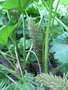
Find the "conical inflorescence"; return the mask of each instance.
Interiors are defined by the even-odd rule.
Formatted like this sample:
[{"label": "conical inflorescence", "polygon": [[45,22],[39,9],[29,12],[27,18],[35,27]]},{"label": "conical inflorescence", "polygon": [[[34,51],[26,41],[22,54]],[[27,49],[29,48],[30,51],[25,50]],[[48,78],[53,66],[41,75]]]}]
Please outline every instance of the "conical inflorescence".
[{"label": "conical inflorescence", "polygon": [[33,50],[36,54],[40,62],[41,62],[42,58],[42,43],[41,36],[41,32],[38,28],[38,27],[32,17],[31,18],[30,16],[28,25],[29,27],[29,33],[32,40],[33,46]]}]

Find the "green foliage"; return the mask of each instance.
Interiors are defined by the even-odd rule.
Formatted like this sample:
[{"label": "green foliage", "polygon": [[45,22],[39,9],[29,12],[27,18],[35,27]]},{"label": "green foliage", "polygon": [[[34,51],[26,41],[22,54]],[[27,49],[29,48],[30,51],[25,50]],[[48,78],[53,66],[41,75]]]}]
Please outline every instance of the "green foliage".
[{"label": "green foliage", "polygon": [[38,82],[44,86],[46,86],[52,88],[54,90],[68,90],[68,80],[63,78],[63,80],[61,77],[53,76],[52,74],[48,75],[50,74],[41,74],[37,76],[36,79]]},{"label": "green foliage", "polygon": [[9,27],[5,27],[1,28],[0,33],[0,44],[7,45],[8,37],[9,36],[13,29],[12,28],[14,27],[10,26]]},{"label": "green foliage", "polygon": [[64,24],[65,23],[66,26],[68,26],[68,17],[64,17],[62,20]]},{"label": "green foliage", "polygon": [[50,3],[50,0],[43,0],[46,1],[46,2],[49,6]]},{"label": "green foliage", "polygon": [[10,83],[8,78],[1,72],[0,73],[0,90],[8,90],[8,89],[10,85],[9,86]]},{"label": "green foliage", "polygon": [[[33,4],[33,0],[29,0],[29,3],[28,0],[23,1],[25,0],[3,0],[5,1],[1,1],[0,4],[3,10],[4,9],[11,9],[9,10],[14,9],[25,12],[26,8],[27,8],[32,2]],[[34,1],[38,1],[39,0],[34,0]],[[14,3],[15,3],[15,4],[14,5]]]},{"label": "green foliage", "polygon": [[9,90],[44,90],[44,88],[37,83],[36,84],[38,85],[33,85],[32,83],[28,82],[24,82],[23,84],[19,81],[17,82],[16,80],[15,83],[12,83],[9,88]]},{"label": "green foliage", "polygon": [[[0,0],[0,9],[4,11],[2,13],[0,10],[0,42],[0,46],[3,45],[9,45],[9,49],[10,55],[8,52],[6,55],[12,58],[11,62],[12,64],[12,65],[16,66],[15,68],[14,66],[14,70],[12,70],[8,68],[5,67],[0,63],[0,81],[2,81],[2,83],[0,83],[0,90],[2,87],[2,90],[6,90],[8,89],[6,89],[8,85],[9,87],[9,89],[8,90],[44,90],[44,88],[42,87],[37,83],[33,80],[32,79],[33,77],[28,78],[28,75],[26,76],[24,73],[25,77],[22,74],[21,76],[21,71],[23,72],[25,71],[25,67],[27,69],[28,67],[23,64],[25,63],[24,61],[25,59],[22,59],[21,55],[23,56],[27,56],[29,53],[30,54],[28,58],[29,58],[29,61],[26,63],[30,63],[30,62],[35,60],[36,59],[34,55],[35,54],[30,53],[30,52],[29,48],[30,48],[32,43],[33,43],[33,49],[32,49],[35,53],[40,61],[41,63],[42,61],[42,45],[43,41],[42,37],[43,37],[41,30],[38,27],[38,26],[30,16],[29,21],[28,23],[28,18],[30,14],[33,18],[35,16],[35,19],[38,20],[37,23],[40,19],[40,24],[39,24],[43,32],[43,34],[49,35],[48,34],[48,33],[46,34],[46,29],[45,29],[47,25],[49,13],[47,10],[44,10],[45,8],[42,2],[40,5],[40,2],[38,3],[39,0],[5,0]],[[61,63],[63,63],[62,66],[61,68],[60,66],[60,70],[63,72],[67,72],[68,68],[68,55],[67,57],[68,49],[68,33],[64,33],[64,29],[63,27],[59,25],[54,22],[54,25],[53,38],[55,38],[52,43],[52,47],[50,51],[51,53],[55,53],[54,56],[55,59],[59,59],[57,60]],[[46,86],[51,87],[53,85],[54,90],[67,90],[66,89],[68,86],[66,86],[64,86],[63,89],[61,89],[61,87],[60,83],[61,82],[63,82],[63,85],[65,85],[65,83],[67,83],[66,85],[68,85],[68,82],[68,81],[63,81],[65,80],[58,77],[54,77],[51,75],[47,75],[43,77],[44,76],[42,74],[43,80],[45,79],[47,79],[44,81],[41,82]],[[19,80],[12,82],[10,86],[7,83],[8,82],[5,78],[5,76],[4,74],[8,74],[6,72],[10,73],[12,75],[18,79],[20,79]],[[66,19],[67,19],[66,13],[64,13],[63,10],[58,11],[56,11],[61,13],[59,15],[60,19],[62,19],[66,16]],[[50,0],[44,0],[48,5],[49,7],[50,3]],[[9,38],[9,42],[8,39],[11,34],[12,34],[12,43]],[[67,25],[67,21],[65,20],[62,20],[66,25]],[[7,52],[3,46],[3,49],[0,49],[1,50],[5,50],[2,52]],[[18,68],[16,69],[17,66],[15,65],[17,64],[16,61],[19,63]],[[16,33],[16,40],[14,40],[14,37],[13,37]],[[26,50],[29,50],[28,54],[26,53]],[[59,83],[59,87],[58,89],[57,83]],[[11,33],[15,30],[17,30],[13,33],[15,34]],[[46,82],[48,84],[45,84],[45,82],[46,80],[48,82]],[[21,23],[17,23],[20,21],[22,21]],[[29,31],[28,33],[28,28],[26,27],[29,27]],[[15,61],[13,61],[12,63],[13,57]],[[63,16],[62,13],[59,11],[62,11],[63,13]],[[27,55],[24,55],[25,52]],[[47,46],[45,45],[47,48],[48,46],[47,44]],[[46,63],[46,67],[47,69],[47,65]],[[48,81],[47,80],[51,80],[52,81]],[[4,82],[5,84],[3,84],[3,80]],[[24,53],[23,54],[22,52],[24,51]],[[9,24],[9,25],[6,24],[10,23]],[[18,50],[15,49],[19,48],[18,49]],[[34,64],[33,61],[32,64]],[[19,68],[23,67],[22,68],[22,69]],[[23,78],[21,77],[22,75],[23,77]],[[58,16],[57,13],[56,15]],[[44,28],[45,30],[42,29]],[[29,36],[30,33],[30,38]],[[4,73],[3,75],[2,72]],[[25,78],[24,80],[22,79]],[[23,20],[21,19],[23,18]],[[23,29],[23,31],[21,30]],[[47,42],[49,42],[48,40]],[[24,49],[25,46],[25,50]],[[15,56],[16,54],[16,58]],[[23,62],[21,61],[23,60]],[[18,69],[18,71],[16,70]],[[22,70],[23,68],[24,70]],[[60,80],[60,82],[58,81]],[[5,85],[7,84],[7,86]],[[61,1],[62,3],[62,0]],[[35,4],[32,4],[33,3]],[[65,4],[66,6],[66,3]],[[51,11],[51,8],[50,9]],[[22,16],[23,14],[23,17]],[[53,21],[53,18],[52,19]],[[50,23],[50,20],[49,21]],[[23,28],[22,27],[23,25]],[[63,33],[65,34],[62,34]],[[61,34],[63,35],[60,35]],[[61,36],[58,36],[59,35]],[[50,38],[49,39],[50,41]],[[31,40],[32,38],[32,41]],[[43,51],[44,53],[44,50]],[[47,55],[46,56],[47,58]],[[26,79],[27,78],[27,81]]]},{"label": "green foliage", "polygon": [[7,86],[7,84],[2,81],[0,84],[0,90],[8,90],[9,86]]},{"label": "green foliage", "polygon": [[39,15],[39,11],[36,5],[32,4],[30,5],[29,6],[26,10],[28,14]]},{"label": "green foliage", "polygon": [[68,0],[60,0],[60,3],[64,5],[65,6],[67,6],[68,4]]},{"label": "green foliage", "polygon": [[[59,5],[57,10],[57,14],[56,15],[60,17],[64,17],[63,16],[65,17],[67,13],[67,8],[62,5]],[[61,1],[62,0],[60,0],[60,1]]]},{"label": "green foliage", "polygon": [[[19,0],[13,0],[15,1],[11,0],[5,0],[0,3],[0,4],[2,7],[2,9],[18,9],[19,7],[19,2],[18,4]],[[14,5],[14,3],[15,3],[15,4]]]},{"label": "green foliage", "polygon": [[15,29],[17,26],[17,24],[13,26],[11,25],[2,27],[1,29],[0,27],[0,44],[3,45],[7,45],[8,39],[8,38],[12,32],[14,29],[15,31]]},{"label": "green foliage", "polygon": [[5,74],[7,73],[3,74],[5,73],[3,72],[4,73],[0,72],[0,82],[2,82],[2,81],[7,84],[9,83],[9,79],[7,78]]},{"label": "green foliage", "polygon": [[14,82],[17,84],[12,83],[9,89],[10,90],[35,90],[34,86],[31,84],[27,82],[24,82],[22,85],[22,83],[18,81],[19,82]]},{"label": "green foliage", "polygon": [[66,31],[65,33],[58,36],[53,40],[51,49],[50,50],[51,53],[54,53],[54,57],[57,61],[57,58],[59,62],[62,63],[67,63],[68,61],[68,53],[67,55],[68,51],[68,33]]},{"label": "green foliage", "polygon": [[[19,41],[18,45],[21,50],[23,50],[24,42],[24,38],[21,38]],[[27,39],[29,40],[26,40],[26,49],[29,49],[31,45],[31,39]]]},{"label": "green foliage", "polygon": [[60,64],[62,65],[58,66],[60,71],[61,71],[61,72],[66,74],[68,71],[68,63],[63,63],[65,64]]},{"label": "green foliage", "polygon": [[2,10],[1,12],[0,10],[0,27],[2,27],[2,26],[7,24],[8,20],[6,15],[7,11],[6,10]]},{"label": "green foliage", "polygon": [[53,38],[56,38],[58,35],[63,34],[64,30],[62,26],[60,25],[56,25],[55,27],[54,25],[53,32]]}]

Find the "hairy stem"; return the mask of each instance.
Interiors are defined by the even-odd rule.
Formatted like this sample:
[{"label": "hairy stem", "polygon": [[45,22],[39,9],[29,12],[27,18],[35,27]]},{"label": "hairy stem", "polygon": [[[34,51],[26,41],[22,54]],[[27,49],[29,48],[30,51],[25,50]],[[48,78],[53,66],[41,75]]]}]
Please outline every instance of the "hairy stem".
[{"label": "hairy stem", "polygon": [[49,33],[51,20],[52,14],[52,12],[53,0],[50,1],[49,11],[49,15],[48,22],[46,30],[45,43],[45,55],[44,59],[45,57],[44,64],[44,72],[47,73],[48,73],[48,51],[49,39]]}]

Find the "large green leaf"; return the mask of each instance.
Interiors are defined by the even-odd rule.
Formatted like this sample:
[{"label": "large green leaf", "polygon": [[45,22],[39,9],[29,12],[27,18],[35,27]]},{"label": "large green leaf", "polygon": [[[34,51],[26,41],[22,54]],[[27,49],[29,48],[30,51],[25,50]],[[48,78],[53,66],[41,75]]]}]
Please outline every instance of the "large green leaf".
[{"label": "large green leaf", "polygon": [[2,9],[19,9],[19,0],[5,0],[1,2],[0,1],[0,6],[2,6]]},{"label": "large green leaf", "polygon": [[13,26],[11,25],[2,27],[1,29],[0,27],[0,45],[7,45],[9,35],[10,35],[12,31],[16,28],[17,24]]},{"label": "large green leaf", "polygon": [[14,9],[19,10],[24,12],[27,7],[32,3],[34,2],[32,1],[40,1],[38,0],[28,0],[30,1],[26,0],[5,0],[0,2],[0,7],[1,5],[2,9]]},{"label": "large green leaf", "polygon": [[26,0],[23,0],[21,3],[21,7],[24,12],[25,10],[33,1],[34,0],[28,0],[30,1]]},{"label": "large green leaf", "polygon": [[68,0],[60,0],[60,3],[64,5],[65,6],[67,6],[68,4]]},{"label": "large green leaf", "polygon": [[53,40],[51,49],[50,50],[51,53],[54,53],[54,58],[60,62],[61,63],[67,63],[68,61],[68,33],[66,31],[65,33],[60,35]]},{"label": "large green leaf", "polygon": [[54,26],[53,31],[53,38],[54,38],[63,33],[64,31],[63,27],[60,25],[56,25],[58,26]]},{"label": "large green leaf", "polygon": [[[19,44],[18,45],[21,50],[23,50],[24,42],[24,38],[22,38],[19,40]],[[31,45],[31,39],[27,39],[29,40],[26,40],[26,49],[29,49]]]}]

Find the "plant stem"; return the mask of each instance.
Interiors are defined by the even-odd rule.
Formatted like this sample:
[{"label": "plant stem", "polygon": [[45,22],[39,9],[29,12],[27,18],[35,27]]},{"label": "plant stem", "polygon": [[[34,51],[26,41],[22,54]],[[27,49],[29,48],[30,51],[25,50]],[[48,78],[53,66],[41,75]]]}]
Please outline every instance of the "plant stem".
[{"label": "plant stem", "polygon": [[14,65],[15,65],[15,62],[13,54],[11,51],[8,47],[8,45],[5,47],[7,47],[11,57]]},{"label": "plant stem", "polygon": [[65,79],[68,79],[68,71],[65,76]]},{"label": "plant stem", "polygon": [[15,52],[18,63],[20,70],[22,78],[23,76],[24,78],[23,74],[20,62],[19,54],[18,53],[17,49],[16,47]]},{"label": "plant stem", "polygon": [[51,29],[51,34],[53,32],[54,22],[56,14],[56,13],[60,0],[58,0],[56,6],[54,13],[53,18]]},{"label": "plant stem", "polygon": [[7,58],[1,50],[0,49],[0,54],[6,59],[11,66],[15,69],[15,67],[11,61]]},{"label": "plant stem", "polygon": [[24,60],[24,64],[25,66],[26,59],[26,55],[25,51],[26,47],[26,43],[25,32],[25,23],[24,18],[24,14],[22,14],[23,16],[22,20],[23,22],[23,32],[24,42],[23,53]]},{"label": "plant stem", "polygon": [[[68,33],[68,28],[61,20],[56,17],[55,18],[59,24],[61,24]],[[49,8],[47,4],[44,0],[42,0],[43,3],[48,11],[49,11]],[[54,15],[53,13],[52,16]]]},{"label": "plant stem", "polygon": [[26,57],[26,64],[27,62],[27,61],[29,57],[31,51],[33,47],[33,44],[32,44]]},{"label": "plant stem", "polygon": [[18,86],[18,85],[12,78],[5,74],[6,77],[16,85],[16,88],[17,86],[20,90],[20,86]]},{"label": "plant stem", "polygon": [[8,19],[10,22],[10,17],[8,9],[7,12]]},{"label": "plant stem", "polygon": [[15,43],[14,41],[15,45],[15,48],[16,46],[15,51],[16,57],[18,62],[21,74],[21,75],[23,78],[24,79],[23,73],[22,70],[20,61],[20,57],[18,49],[18,47],[16,39],[16,35],[14,34]]},{"label": "plant stem", "polygon": [[17,78],[22,82],[23,82],[23,80],[20,76],[16,74],[16,72],[10,69],[9,69],[6,67],[0,64],[0,67],[4,69],[4,70],[8,72]]},{"label": "plant stem", "polygon": [[45,62],[44,58],[44,54],[45,46],[44,48],[45,44],[45,33],[44,35],[45,30],[44,25],[44,20],[43,23],[43,38],[42,49],[42,56],[43,66]]},{"label": "plant stem", "polygon": [[37,56],[34,51],[29,51],[32,52],[34,54],[38,63],[39,69],[40,75],[41,73],[41,68],[39,60]]},{"label": "plant stem", "polygon": [[68,28],[61,20],[56,17],[54,18],[59,22],[57,23],[61,24],[64,28],[68,33]]},{"label": "plant stem", "polygon": [[48,73],[48,51],[49,39],[49,33],[51,20],[52,14],[52,12],[53,0],[50,1],[49,11],[49,15],[48,22],[46,30],[45,43],[45,58],[44,56],[45,60],[44,67],[44,72],[47,73]]}]

